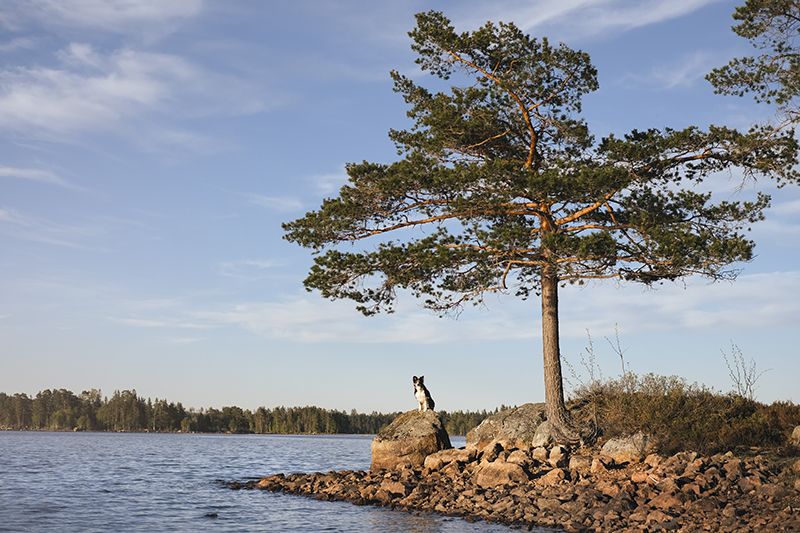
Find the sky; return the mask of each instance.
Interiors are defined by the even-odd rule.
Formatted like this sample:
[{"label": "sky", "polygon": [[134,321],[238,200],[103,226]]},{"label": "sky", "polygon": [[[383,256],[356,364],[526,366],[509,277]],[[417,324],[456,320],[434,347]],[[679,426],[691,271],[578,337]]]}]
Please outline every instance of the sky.
[{"label": "sky", "polygon": [[[540,303],[490,295],[484,307],[467,309],[458,320],[440,319],[403,294],[396,314],[365,318],[347,301],[328,301],[301,284],[313,261],[312,252],[282,239],[281,223],[301,218],[346,183],[345,164],[364,160],[388,164],[398,158],[387,131],[411,126],[402,97],[393,92],[389,72],[394,68],[424,85],[435,81],[416,67],[407,32],[414,28],[414,13],[441,9],[459,31],[473,31],[488,20],[514,22],[527,33],[588,52],[599,72],[600,89],[584,99],[583,115],[596,138],[636,129],[720,125],[744,129],[771,119],[775,110],[746,98],[716,95],[704,75],[733,58],[752,54],[752,46],[730,30],[736,2],[707,0],[518,0],[476,1],[301,0],[290,2],[210,0],[5,0],[0,8],[0,392],[34,394],[48,388],[113,391],[135,389],[140,396],[182,402],[185,407],[319,406],[327,409],[388,412],[415,409],[411,376],[423,375],[439,410],[476,410],[543,401]],[[578,376],[565,369],[567,391],[591,376],[617,377],[624,367],[639,374],[677,375],[725,393],[735,387],[726,363],[739,353],[758,376],[756,396],[760,401],[799,401],[800,243],[800,186],[777,187],[768,180],[744,184],[734,175],[722,175],[703,184],[720,199],[745,200],[762,191],[772,194],[772,207],[750,233],[758,254],[733,283],[691,278],[653,290],[610,282],[560,292],[562,355]]]}]

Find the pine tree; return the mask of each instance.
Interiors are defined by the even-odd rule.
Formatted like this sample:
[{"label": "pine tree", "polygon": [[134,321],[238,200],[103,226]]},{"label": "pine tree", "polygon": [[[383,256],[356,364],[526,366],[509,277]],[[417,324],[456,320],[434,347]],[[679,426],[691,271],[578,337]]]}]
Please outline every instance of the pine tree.
[{"label": "pine tree", "polygon": [[[739,232],[760,219],[770,199],[760,193],[756,202],[711,202],[711,194],[680,187],[685,184],[697,185],[711,173],[739,167],[748,175],[787,175],[795,161],[796,145],[788,136],[766,137],[755,131],[745,134],[726,128],[635,131],[621,139],[611,136],[596,144],[580,114],[582,96],[597,89],[597,74],[587,54],[524,35],[514,24],[487,24],[474,32],[456,33],[449,20],[437,11],[417,14],[417,27],[409,33],[421,68],[444,80],[455,78],[463,84],[435,94],[394,71],[395,88],[410,106],[413,129],[389,132],[403,158],[389,165],[366,162],[346,165],[349,181],[337,198],[324,200],[320,209],[284,225],[285,239],[313,249],[317,255],[304,285],[330,299],[350,298],[364,315],[393,311],[399,289],[408,291],[440,315],[459,313],[468,301],[478,305],[487,293],[510,293],[524,299],[536,294],[541,299],[545,392],[548,420],[556,440],[573,443],[585,437],[572,424],[564,403],[559,342],[559,286],[564,284],[611,278],[648,284],[697,274],[713,279],[732,279],[737,274],[731,264],[752,259],[754,244]],[[355,252],[337,245],[365,240],[364,250]]]}]

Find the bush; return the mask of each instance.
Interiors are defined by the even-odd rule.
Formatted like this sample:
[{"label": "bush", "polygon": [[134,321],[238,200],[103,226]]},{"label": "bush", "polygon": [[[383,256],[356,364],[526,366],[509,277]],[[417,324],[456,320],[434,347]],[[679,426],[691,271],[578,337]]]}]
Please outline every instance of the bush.
[{"label": "bush", "polygon": [[591,417],[605,438],[631,434],[640,431],[656,436],[658,451],[667,455],[683,450],[709,454],[753,447],[779,448],[786,445],[787,438],[795,426],[800,424],[800,407],[789,402],[777,402],[771,405],[766,405],[733,393],[723,394],[676,376],[664,376],[649,374],[643,376],[627,371],[617,379],[593,380],[589,386],[582,386],[575,390],[577,397],[573,403],[586,416]]}]

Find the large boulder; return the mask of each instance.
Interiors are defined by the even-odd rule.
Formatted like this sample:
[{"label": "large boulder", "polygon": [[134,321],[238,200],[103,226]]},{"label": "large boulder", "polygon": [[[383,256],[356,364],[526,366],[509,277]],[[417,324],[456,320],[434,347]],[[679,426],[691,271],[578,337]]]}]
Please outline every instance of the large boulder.
[{"label": "large boulder", "polygon": [[477,485],[483,488],[493,488],[498,486],[512,484],[516,485],[529,482],[530,478],[523,468],[518,464],[498,460],[493,462],[482,464],[477,474],[476,481]]},{"label": "large boulder", "polygon": [[423,466],[426,457],[441,450],[452,448],[448,434],[438,414],[430,410],[422,412],[417,410],[413,410],[402,414],[374,438],[371,445],[372,460],[370,468],[371,471],[399,469],[405,466],[419,467]]},{"label": "large boulder", "polygon": [[641,461],[649,454],[655,450],[656,440],[654,437],[640,432],[632,436],[610,439],[602,448],[601,453],[613,459],[616,464],[631,463],[636,463]]},{"label": "large boulder", "polygon": [[539,427],[546,419],[545,403],[529,403],[518,407],[502,411],[485,419],[482,423],[468,432],[466,438],[467,449],[474,448],[481,450],[490,444],[498,442],[506,449],[517,448],[530,444]]}]

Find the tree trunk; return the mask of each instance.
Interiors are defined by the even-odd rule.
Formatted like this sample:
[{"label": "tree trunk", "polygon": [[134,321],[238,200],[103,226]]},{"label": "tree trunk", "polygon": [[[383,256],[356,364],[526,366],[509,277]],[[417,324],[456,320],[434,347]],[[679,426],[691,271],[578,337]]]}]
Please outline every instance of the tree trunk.
[{"label": "tree trunk", "polygon": [[555,265],[549,264],[542,268],[541,287],[543,346],[545,397],[547,417],[553,438],[557,443],[568,444],[576,443],[581,440],[581,436],[574,426],[565,405],[560,354],[558,308],[558,277]]}]

